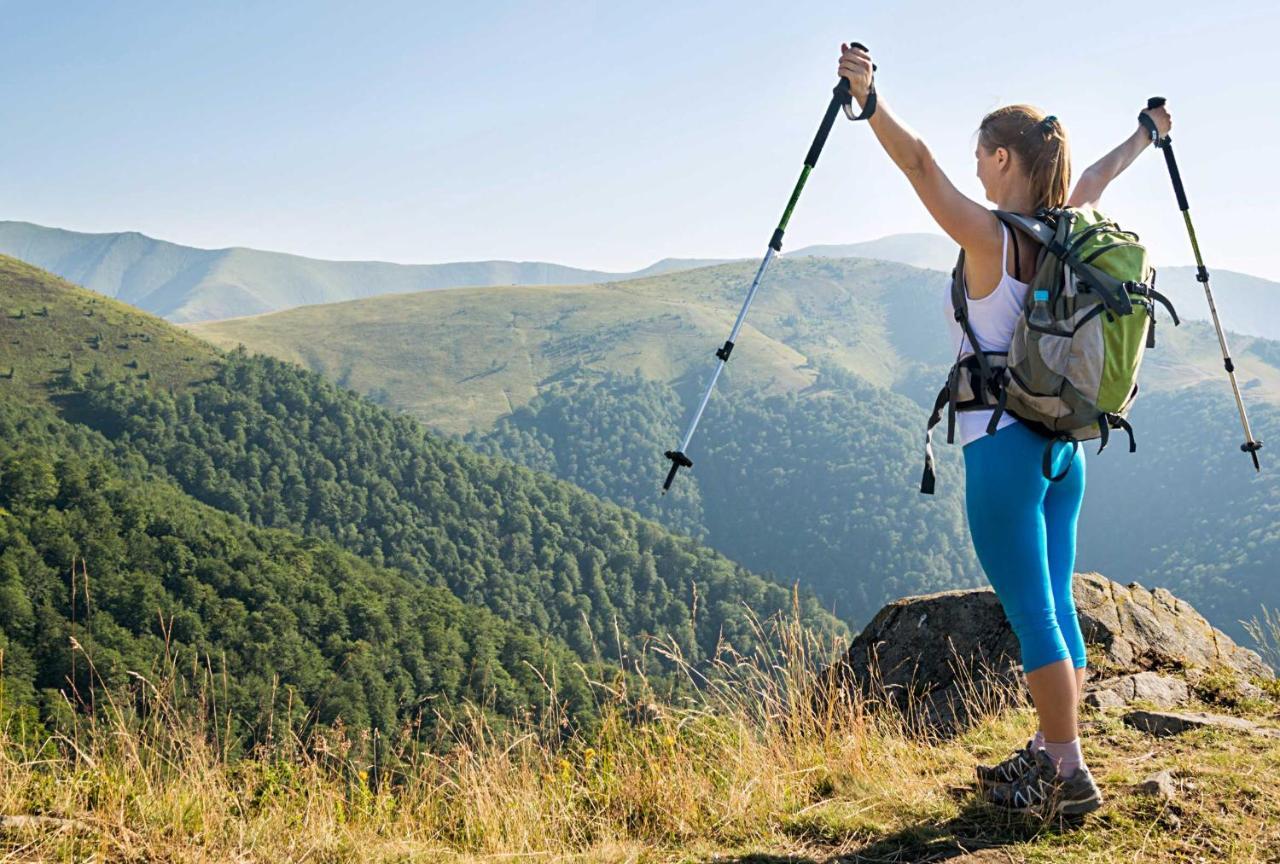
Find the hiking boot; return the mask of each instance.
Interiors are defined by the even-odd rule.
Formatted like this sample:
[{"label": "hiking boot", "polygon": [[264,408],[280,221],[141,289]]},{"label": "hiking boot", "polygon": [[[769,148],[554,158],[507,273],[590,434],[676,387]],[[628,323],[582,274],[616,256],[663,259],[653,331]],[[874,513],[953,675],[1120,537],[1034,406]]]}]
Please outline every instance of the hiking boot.
[{"label": "hiking boot", "polygon": [[1010,756],[996,765],[979,765],[975,767],[979,788],[985,789],[997,785],[1010,783],[1027,772],[1034,764],[1034,739],[1029,739],[1025,746],[1017,750]]},{"label": "hiking boot", "polygon": [[1046,818],[1056,815],[1079,816],[1097,809],[1104,802],[1101,793],[1088,769],[1082,765],[1069,777],[1060,777],[1051,757],[1042,749],[1035,753],[1033,767],[1008,784],[991,787],[986,796],[991,803],[1017,813],[1031,814]]}]

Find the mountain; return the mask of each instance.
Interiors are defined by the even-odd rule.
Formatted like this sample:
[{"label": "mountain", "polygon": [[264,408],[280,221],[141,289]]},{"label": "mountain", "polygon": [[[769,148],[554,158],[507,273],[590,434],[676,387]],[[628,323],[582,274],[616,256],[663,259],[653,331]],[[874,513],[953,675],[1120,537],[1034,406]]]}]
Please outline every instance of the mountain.
[{"label": "mountain", "polygon": [[[1212,269],[1210,285],[1219,316],[1225,330],[1280,341],[1280,282],[1273,281],[1228,270]],[[1203,287],[1195,278],[1195,267],[1169,267],[1158,270],[1156,284],[1173,302],[1181,317],[1196,320],[1210,320],[1210,312]]]},{"label": "mountain", "polygon": [[[0,221],[0,252],[28,262],[71,281],[175,322],[188,323],[257,315],[307,305],[448,288],[498,286],[578,285],[643,278],[745,260],[716,258],[667,258],[634,272],[604,272],[542,262],[485,261],[405,266],[382,262],[327,261],[244,248],[206,250],[157,240],[136,232],[92,234],[45,227],[26,222]],[[1228,270],[1213,270],[1215,294],[1226,328],[1245,334],[1280,339],[1280,283]],[[784,253],[786,258],[867,258],[950,272],[956,257],[956,245],[946,237],[927,233],[904,233],[852,244],[812,245]],[[1173,298],[1184,318],[1207,321],[1209,312],[1192,267],[1161,268],[1158,285]]]},{"label": "mountain", "polygon": [[[728,259],[663,259],[638,271],[613,273],[542,262],[489,261],[407,265],[370,261],[328,261],[238,247],[212,250],[183,246],[134,232],[82,233],[16,221],[0,221],[0,252],[25,261],[109,297],[117,298],[147,312],[181,323],[241,317],[312,304],[329,303],[378,295],[473,286],[518,285],[574,285],[643,277],[725,263]],[[953,247],[936,235],[897,235],[843,247],[808,247],[789,254],[794,256],[859,254],[927,266],[949,269],[948,254],[954,259]]]},{"label": "mountain", "polygon": [[958,248],[955,242],[944,236],[928,233],[903,233],[857,243],[829,245],[812,245],[787,253],[787,257],[869,258],[906,264],[921,268],[950,272],[957,260]]},{"label": "mountain", "polygon": [[[643,660],[661,682],[664,661],[650,655],[650,640],[661,640],[689,662],[702,663],[723,647],[750,652],[759,640],[753,617],[785,612],[835,639],[848,633],[812,596],[753,574],[718,553],[565,483],[429,433],[411,418],[384,410],[311,374],[270,359],[221,353],[171,325],[9,258],[0,257],[0,433],[0,646],[17,692],[52,711],[57,686],[76,667],[67,634],[89,644],[113,681],[173,649],[219,657],[242,685],[235,702],[248,716],[280,686],[299,688],[310,706],[330,698],[343,716],[388,726],[411,715],[427,699],[489,698],[504,713],[538,701],[544,671],[573,685],[567,692],[585,710],[591,703],[586,681],[568,666],[608,676]],[[70,574],[73,559],[85,561],[92,581],[92,618],[77,617]]]},{"label": "mountain", "polygon": [[[303,365],[465,439],[482,452],[517,459],[695,537],[755,570],[799,578],[847,621],[856,622],[899,594],[980,584],[983,578],[968,542],[958,448],[939,446],[942,484],[932,500],[918,496],[925,414],[949,364],[943,308],[947,274],[876,260],[791,257],[780,260],[758,296],[690,450],[695,468],[681,474],[668,497],[656,494],[666,467],[661,452],[676,443],[714,365],[713,350],[729,331],[755,264],[741,262],[598,286],[503,287],[383,297],[192,327],[219,345],[241,344]],[[1134,415],[1140,450],[1131,456],[1118,443],[1097,459],[1090,494],[1142,513],[1152,471],[1177,468],[1161,493],[1169,508],[1158,527],[1143,522],[1112,568],[1111,550],[1121,541],[1112,505],[1087,503],[1080,558],[1099,570],[1183,590],[1222,627],[1240,636],[1237,620],[1280,598],[1258,574],[1280,565],[1280,556],[1262,519],[1280,494],[1269,474],[1254,478],[1223,422],[1234,415],[1213,401],[1227,392],[1214,332],[1207,323],[1190,321],[1176,328],[1163,319],[1144,367],[1143,391]],[[1259,437],[1265,439],[1280,401],[1280,344],[1237,334],[1232,347]],[[1227,559],[1249,574],[1249,590],[1226,590],[1219,565],[1196,537],[1209,523],[1202,501],[1213,501],[1216,537],[1244,551]],[[1188,457],[1187,437],[1222,454],[1222,463]],[[1217,498],[1190,481],[1212,463]],[[1180,406],[1195,423],[1175,431]]]},{"label": "mountain", "polygon": [[136,232],[92,234],[61,230],[20,222],[0,222],[0,252],[33,264],[86,287],[172,321],[186,322],[257,314],[306,304],[331,302],[386,293],[397,293],[472,285],[523,284],[571,284],[596,281],[616,275],[539,262],[486,261],[428,265],[402,265],[379,262],[337,262],[237,247],[217,250],[198,249],[158,240]]}]

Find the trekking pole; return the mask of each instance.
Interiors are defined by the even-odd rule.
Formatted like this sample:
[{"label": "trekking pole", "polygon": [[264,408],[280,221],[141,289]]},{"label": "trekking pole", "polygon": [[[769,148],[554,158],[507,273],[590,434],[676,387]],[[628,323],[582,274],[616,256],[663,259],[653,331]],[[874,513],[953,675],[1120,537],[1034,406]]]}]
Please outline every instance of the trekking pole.
[{"label": "trekking pole", "polygon": [[[1178,204],[1183,216],[1192,247],[1197,267],[1196,279],[1203,284],[1211,315],[1223,357],[1224,365],[1230,381],[1246,440],[1240,449],[1250,455],[1256,471],[1260,471],[1258,452],[1264,442],[1253,437],[1230,354],[1210,287],[1209,274],[1203,262],[1189,211],[1188,202],[1169,136],[1160,136],[1154,120],[1147,114],[1139,113],[1139,122],[1149,132],[1153,144],[1163,152]],[[1162,107],[1167,100],[1163,97],[1150,97],[1147,104],[1147,110]]]},{"label": "trekking pole", "polygon": [[[821,153],[838,111],[842,108],[850,121],[867,120],[875,113],[876,97],[873,79],[869,87],[865,104],[860,115],[854,116],[852,109],[852,97],[848,79],[841,77],[833,91],[833,95],[805,158],[803,168],[778,225],[773,234],[728,338],[715,352],[718,361],[700,403],[689,424],[678,449],[665,451],[665,456],[672,463],[662,488],[664,496],[680,467],[692,467],[692,462],[685,453],[721,372],[728,361],[741,327],[765,273],[775,253],[780,253],[784,232],[803,188]],[[851,42],[850,47],[868,50],[861,43]]]}]

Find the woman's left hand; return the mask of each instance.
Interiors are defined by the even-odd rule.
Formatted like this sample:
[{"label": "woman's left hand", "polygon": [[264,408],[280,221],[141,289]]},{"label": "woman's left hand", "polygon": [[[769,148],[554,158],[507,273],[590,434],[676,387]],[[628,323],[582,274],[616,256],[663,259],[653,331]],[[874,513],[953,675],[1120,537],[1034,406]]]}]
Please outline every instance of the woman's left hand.
[{"label": "woman's left hand", "polygon": [[871,85],[873,70],[873,65],[870,54],[864,49],[841,43],[841,55],[838,67],[838,75],[849,80],[851,93],[860,105],[864,104]]}]

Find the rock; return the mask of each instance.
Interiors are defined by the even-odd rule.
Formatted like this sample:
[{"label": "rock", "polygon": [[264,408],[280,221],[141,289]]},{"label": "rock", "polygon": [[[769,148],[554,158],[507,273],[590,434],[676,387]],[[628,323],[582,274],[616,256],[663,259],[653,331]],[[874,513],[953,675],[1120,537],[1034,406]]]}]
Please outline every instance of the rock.
[{"label": "rock", "polygon": [[1162,798],[1166,800],[1173,800],[1176,796],[1176,788],[1171,770],[1166,769],[1153,774],[1143,780],[1138,788],[1140,792]]},{"label": "rock", "polygon": [[1115,708],[1123,708],[1126,704],[1125,698],[1115,689],[1101,686],[1091,690],[1090,685],[1086,685],[1086,690],[1083,699],[1084,703],[1092,707],[1100,709]]},{"label": "rock", "polygon": [[1202,712],[1163,712],[1140,710],[1134,710],[1124,715],[1123,722],[1132,727],[1160,737],[1175,735],[1191,729],[1210,727],[1280,738],[1280,729],[1265,727],[1246,719],[1227,715],[1219,715]]},{"label": "rock", "polygon": [[1086,688],[1084,699],[1085,703],[1097,708],[1120,707],[1139,700],[1148,701],[1160,707],[1171,707],[1186,704],[1190,697],[1190,691],[1186,681],[1149,671],[1136,673],[1090,683]]},{"label": "rock", "polygon": [[[1010,693],[1019,691],[1022,680],[1018,642],[992,589],[985,588],[942,592],[900,599],[884,606],[852,642],[844,657],[826,671],[844,686],[860,688],[865,697],[890,700],[909,711],[933,729],[946,735],[965,726],[975,708],[981,713],[1002,708]],[[1255,652],[1244,649],[1211,625],[1188,604],[1161,587],[1151,591],[1136,583],[1123,586],[1095,573],[1077,573],[1073,583],[1079,621],[1096,666],[1092,673],[1111,680],[1093,680],[1091,689],[1098,707],[1120,707],[1135,699],[1148,699],[1160,706],[1184,704],[1190,695],[1185,683],[1159,673],[1217,668],[1244,680],[1249,676],[1275,677]]]},{"label": "rock", "polygon": [[987,589],[949,591],[905,598],[886,605],[853,641],[843,660],[828,671],[839,675],[845,686],[859,687],[868,698],[890,700],[902,708],[917,708],[927,725],[944,732],[955,731],[968,716],[964,698],[967,682],[982,684],[998,681],[1016,682],[1019,674],[1019,646],[993,590]]},{"label": "rock", "polygon": [[1079,619],[1087,643],[1101,647],[1104,660],[1123,670],[1164,669],[1223,666],[1244,676],[1275,677],[1256,653],[1237,645],[1223,633],[1210,625],[1195,609],[1162,587],[1151,591],[1135,582],[1123,586],[1095,573],[1074,574],[1073,586]]}]

